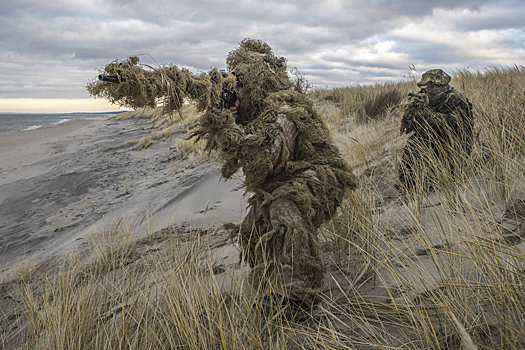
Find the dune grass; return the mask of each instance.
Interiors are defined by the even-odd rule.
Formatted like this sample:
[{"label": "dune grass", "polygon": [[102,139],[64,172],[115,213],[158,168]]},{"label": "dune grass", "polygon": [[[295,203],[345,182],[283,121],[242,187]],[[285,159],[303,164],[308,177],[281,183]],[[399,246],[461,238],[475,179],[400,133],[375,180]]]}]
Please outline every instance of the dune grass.
[{"label": "dune grass", "polygon": [[136,119],[144,119],[150,126],[149,132],[138,141],[138,148],[145,149],[152,145],[156,140],[166,140],[172,138],[178,137],[175,141],[175,146],[180,153],[180,157],[190,156],[200,159],[207,159],[207,155],[202,152],[202,143],[195,145],[191,145],[193,142],[180,138],[186,135],[190,127],[197,119],[200,115],[197,111],[195,105],[191,104],[185,104],[179,113],[167,114],[163,112],[163,108],[159,107],[154,109],[148,108],[130,112],[125,112],[120,114],[115,117],[116,120]]},{"label": "dune grass", "polygon": [[89,256],[71,255],[56,272],[45,277],[35,278],[36,268],[27,265],[18,273],[17,290],[22,315],[11,323],[18,325],[0,335],[0,344],[15,344],[24,349],[428,349],[525,349],[525,246],[523,242],[525,215],[525,68],[515,67],[457,71],[451,83],[469,98],[475,107],[476,139],[471,158],[465,159],[460,155],[446,161],[463,165],[453,177],[447,169],[448,165],[429,154],[434,191],[430,192],[420,179],[413,191],[405,193],[394,190],[397,158],[407,136],[399,136],[400,113],[397,106],[391,104],[365,122],[361,118],[366,104],[381,105],[387,90],[404,95],[417,87],[413,83],[368,87],[349,87],[315,92],[319,109],[359,178],[360,188],[349,194],[337,217],[320,230],[328,271],[326,280],[328,287],[319,309],[305,319],[290,318],[287,314],[265,315],[242,275],[218,274],[210,253],[211,241],[220,233],[188,232],[172,229],[152,234],[141,240],[133,240],[131,231],[123,225],[94,236]]}]

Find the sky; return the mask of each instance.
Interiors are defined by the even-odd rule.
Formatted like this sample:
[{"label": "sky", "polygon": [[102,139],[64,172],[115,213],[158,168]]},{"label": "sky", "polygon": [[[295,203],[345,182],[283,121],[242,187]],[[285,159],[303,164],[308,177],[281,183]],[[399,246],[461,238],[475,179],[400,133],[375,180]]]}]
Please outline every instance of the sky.
[{"label": "sky", "polygon": [[414,66],[419,74],[431,68],[441,68],[448,72],[464,68],[474,69],[490,66],[525,65],[525,0],[450,0],[444,1],[362,0],[268,0],[264,1],[242,0],[140,0],[0,0],[0,112],[80,112],[109,111],[118,109],[102,100],[95,100],[88,95],[84,85],[97,76],[97,69],[114,60],[138,54],[142,62],[152,65],[173,63],[196,72],[207,71],[213,67],[224,68],[226,55],[244,38],[258,38],[271,45],[276,55],[286,57],[290,68],[297,67],[315,87],[329,87],[403,80],[410,74],[409,66]]}]

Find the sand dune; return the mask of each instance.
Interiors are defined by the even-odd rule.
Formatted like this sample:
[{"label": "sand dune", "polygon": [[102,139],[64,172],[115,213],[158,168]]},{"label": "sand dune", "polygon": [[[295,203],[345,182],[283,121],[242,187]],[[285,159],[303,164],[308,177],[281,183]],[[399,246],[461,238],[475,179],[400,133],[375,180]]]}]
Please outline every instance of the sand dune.
[{"label": "sand dune", "polygon": [[194,166],[185,161],[177,162],[176,168],[171,164],[177,157],[177,151],[170,141],[158,141],[146,150],[138,150],[136,144],[128,141],[136,140],[149,132],[149,125],[134,121],[94,120],[78,120],[59,125],[46,127],[32,131],[3,133],[0,140],[0,261],[2,265],[2,276],[6,278],[21,259],[43,259],[67,252],[79,246],[90,234],[123,219],[139,234],[144,233],[144,216],[149,212],[150,229],[159,230],[175,223],[189,222],[195,225],[207,226],[225,220],[239,221],[246,206],[242,198],[241,179],[235,179],[218,185],[220,176],[217,161],[207,161]]}]

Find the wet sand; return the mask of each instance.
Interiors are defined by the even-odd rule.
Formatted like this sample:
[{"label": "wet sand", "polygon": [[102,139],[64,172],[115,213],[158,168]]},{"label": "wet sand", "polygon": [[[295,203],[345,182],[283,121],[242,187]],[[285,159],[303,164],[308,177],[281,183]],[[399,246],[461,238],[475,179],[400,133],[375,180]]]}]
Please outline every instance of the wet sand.
[{"label": "wet sand", "polygon": [[246,206],[243,196],[242,178],[238,177],[226,182],[221,181],[218,161],[208,161],[195,165],[185,160],[179,160],[175,146],[175,138],[184,136],[183,132],[169,140],[156,140],[148,149],[139,149],[135,143],[125,143],[131,140],[136,141],[149,132],[149,125],[141,122],[98,119],[94,120],[77,120],[59,125],[46,127],[31,131],[0,133],[0,265],[3,278],[9,277],[20,261],[45,259],[66,253],[81,245],[92,234],[123,219],[139,236],[149,230],[159,230],[174,224],[187,224],[204,227],[222,222],[242,220]]}]

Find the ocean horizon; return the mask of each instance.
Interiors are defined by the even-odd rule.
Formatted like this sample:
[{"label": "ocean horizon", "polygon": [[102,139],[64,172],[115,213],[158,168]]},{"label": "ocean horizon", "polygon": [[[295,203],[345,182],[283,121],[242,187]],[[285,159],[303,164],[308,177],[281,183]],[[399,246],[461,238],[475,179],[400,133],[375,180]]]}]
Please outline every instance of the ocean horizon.
[{"label": "ocean horizon", "polygon": [[12,131],[30,131],[38,129],[44,126],[53,125],[58,125],[72,120],[81,119],[85,119],[100,118],[104,117],[108,118],[121,112],[84,113],[80,112],[76,112],[72,113],[0,113],[0,133]]}]

